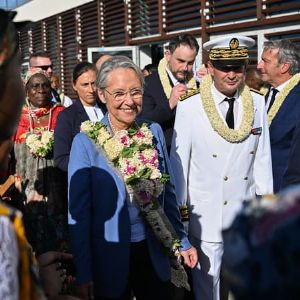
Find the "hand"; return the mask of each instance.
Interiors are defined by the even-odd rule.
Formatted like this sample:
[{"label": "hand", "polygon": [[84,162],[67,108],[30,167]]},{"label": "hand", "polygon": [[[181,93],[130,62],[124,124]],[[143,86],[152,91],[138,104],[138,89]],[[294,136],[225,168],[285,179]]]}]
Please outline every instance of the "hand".
[{"label": "hand", "polygon": [[190,248],[190,249],[183,251],[180,252],[180,253],[184,260],[184,264],[188,267],[193,268],[195,267],[198,261],[197,250],[193,247]]},{"label": "hand", "polygon": [[62,266],[61,261],[68,260],[72,259],[72,255],[68,253],[59,252],[53,251],[49,251],[38,256],[37,260],[39,265],[39,272],[43,285],[46,295],[50,298],[54,298],[62,292],[65,287],[65,283],[67,278],[66,270]]},{"label": "hand", "polygon": [[178,101],[180,97],[180,96],[184,95],[187,91],[187,86],[181,83],[173,87],[171,93],[169,100],[169,105],[172,110],[175,106],[176,106]]},{"label": "hand", "polygon": [[197,77],[200,78],[201,78],[208,74],[208,67],[207,69],[204,65],[200,67],[196,73]]},{"label": "hand", "polygon": [[37,260],[40,267],[44,267],[50,264],[52,264],[59,261],[67,259],[72,259],[72,254],[68,253],[52,251],[47,251],[49,252],[44,253],[39,256],[38,256]]},{"label": "hand", "polygon": [[93,282],[91,281],[89,282],[84,284],[78,285],[76,290],[77,292],[77,296],[85,300],[93,300],[94,298],[93,286]]}]

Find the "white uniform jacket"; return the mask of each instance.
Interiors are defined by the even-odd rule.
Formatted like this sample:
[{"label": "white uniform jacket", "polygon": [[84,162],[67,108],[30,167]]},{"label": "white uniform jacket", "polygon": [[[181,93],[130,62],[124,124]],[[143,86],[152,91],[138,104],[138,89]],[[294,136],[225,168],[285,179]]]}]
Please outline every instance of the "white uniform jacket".
[{"label": "white uniform jacket", "polygon": [[[261,128],[261,134],[251,134],[245,141],[238,143],[231,143],[227,141],[214,131],[203,108],[200,94],[195,95],[182,102],[178,103],[171,151],[171,165],[175,176],[175,187],[179,205],[188,204],[190,218],[189,233],[198,239],[208,242],[222,242],[221,231],[229,226],[240,209],[243,200],[251,199],[257,195],[273,193],[273,183],[269,133],[264,98],[258,94],[252,93],[255,113],[253,128]],[[240,123],[242,118],[242,107],[240,107],[237,119],[237,127]],[[216,108],[224,121],[224,119],[218,107]]]}]

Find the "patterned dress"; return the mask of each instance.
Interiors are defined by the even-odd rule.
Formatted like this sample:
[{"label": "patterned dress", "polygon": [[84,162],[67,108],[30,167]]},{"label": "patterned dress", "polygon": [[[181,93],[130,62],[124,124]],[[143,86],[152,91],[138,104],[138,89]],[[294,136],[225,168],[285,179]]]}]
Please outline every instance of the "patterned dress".
[{"label": "patterned dress", "polygon": [[[15,160],[14,173],[22,177],[22,188],[24,221],[27,237],[37,255],[38,255],[50,250],[65,250],[67,246],[67,187],[66,174],[54,167],[53,158],[53,153],[44,157],[38,157],[33,155],[26,144],[26,136],[31,131],[36,133],[42,130],[48,130],[53,131],[55,127],[58,114],[65,108],[62,106],[55,105],[47,108],[39,109],[34,111],[27,106],[24,106],[18,128],[14,139],[15,143],[14,150]],[[48,121],[39,121],[43,119]]]}]

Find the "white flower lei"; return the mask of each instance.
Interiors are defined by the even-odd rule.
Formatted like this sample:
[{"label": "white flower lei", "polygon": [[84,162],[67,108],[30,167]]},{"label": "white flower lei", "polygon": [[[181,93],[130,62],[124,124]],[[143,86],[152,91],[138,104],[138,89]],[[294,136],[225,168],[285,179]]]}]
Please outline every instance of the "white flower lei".
[{"label": "white flower lei", "polygon": [[[189,288],[185,271],[179,261],[180,255],[180,241],[177,236],[173,227],[163,211],[157,199],[162,192],[165,183],[169,180],[169,176],[161,173],[159,169],[158,152],[153,143],[153,135],[145,122],[140,127],[136,124],[127,130],[122,130],[117,132],[112,136],[103,123],[99,122],[86,121],[81,124],[81,132],[84,132],[96,145],[100,147],[112,165],[123,178],[128,192],[133,194],[133,199],[158,240],[160,241],[170,257],[176,257],[172,261],[175,266],[176,275],[172,277],[172,281],[176,286]],[[174,275],[174,268],[172,272]]]},{"label": "white flower lei", "polygon": [[284,101],[293,88],[299,83],[300,79],[300,73],[298,73],[293,76],[288,83],[275,99],[274,103],[268,113],[268,119],[269,127],[279,110]]},{"label": "white flower lei", "polygon": [[218,112],[214,101],[211,92],[211,88],[213,81],[211,75],[207,75],[202,78],[200,87],[200,91],[203,107],[214,130],[222,137],[227,141],[231,143],[238,143],[243,141],[250,135],[254,119],[254,108],[253,99],[251,95],[250,90],[246,85],[243,86],[241,91],[243,110],[243,116],[242,121],[238,129],[233,129],[229,128],[220,116]]},{"label": "white flower lei", "polygon": [[[169,99],[171,94],[172,88],[172,87],[169,80],[168,74],[166,70],[167,64],[167,62],[165,58],[162,58],[159,63],[158,67],[158,71],[159,77],[163,87],[164,91],[166,95],[167,99]],[[194,78],[191,78],[187,84],[187,87],[192,90],[197,89],[197,87],[196,82]]]}]

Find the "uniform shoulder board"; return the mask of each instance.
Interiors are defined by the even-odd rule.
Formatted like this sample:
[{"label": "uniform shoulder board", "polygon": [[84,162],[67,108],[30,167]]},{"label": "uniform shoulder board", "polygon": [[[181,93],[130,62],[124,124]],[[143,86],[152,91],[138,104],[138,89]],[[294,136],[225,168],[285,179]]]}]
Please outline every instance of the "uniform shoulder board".
[{"label": "uniform shoulder board", "polygon": [[179,100],[182,101],[186,100],[187,99],[192,96],[197,94],[200,93],[200,88],[196,88],[198,89],[193,89],[189,91],[185,94],[181,96],[180,96]]},{"label": "uniform shoulder board", "polygon": [[264,96],[264,92],[263,94],[262,92],[257,90],[253,88],[250,88],[250,92],[251,91],[258,94],[262,96]]}]

